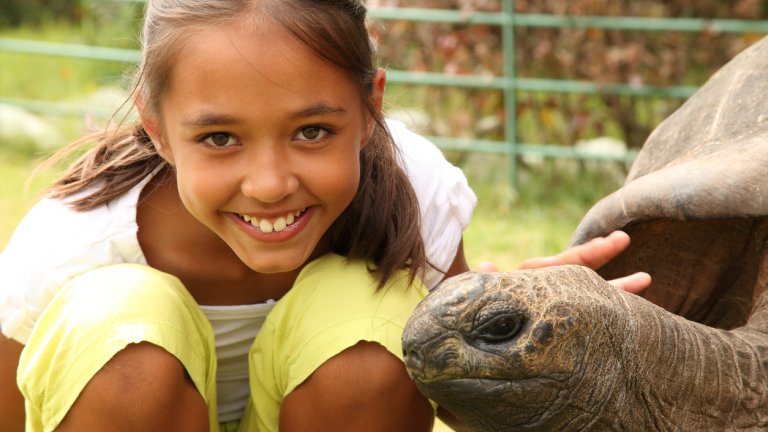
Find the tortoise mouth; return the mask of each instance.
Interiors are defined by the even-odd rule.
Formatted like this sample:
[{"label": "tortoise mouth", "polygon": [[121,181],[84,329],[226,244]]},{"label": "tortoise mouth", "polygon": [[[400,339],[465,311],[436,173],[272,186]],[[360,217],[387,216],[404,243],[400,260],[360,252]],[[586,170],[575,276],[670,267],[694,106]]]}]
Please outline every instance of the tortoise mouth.
[{"label": "tortoise mouth", "polygon": [[428,382],[417,379],[415,381],[416,385],[427,397],[440,403],[440,399],[471,399],[475,400],[484,399],[499,400],[499,396],[508,401],[518,401],[522,403],[534,393],[550,393],[554,395],[563,390],[562,382],[548,377],[530,377],[518,379],[481,377],[462,377],[460,378],[448,378],[433,380]]},{"label": "tortoise mouth", "polygon": [[536,377],[512,380],[504,378],[484,378],[450,378],[428,383],[416,382],[418,388],[427,397],[468,423],[480,426],[480,430],[496,431],[515,430],[522,427],[529,428],[534,427],[549,418],[559,399],[567,392],[560,381],[547,377]]}]

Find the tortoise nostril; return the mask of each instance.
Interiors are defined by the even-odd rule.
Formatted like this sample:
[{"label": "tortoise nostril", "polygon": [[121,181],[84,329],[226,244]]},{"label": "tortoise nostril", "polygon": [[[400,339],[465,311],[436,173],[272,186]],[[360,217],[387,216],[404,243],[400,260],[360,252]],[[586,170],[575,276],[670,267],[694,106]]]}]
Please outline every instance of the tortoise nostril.
[{"label": "tortoise nostril", "polygon": [[408,368],[421,368],[423,363],[423,358],[421,353],[418,349],[403,347],[404,360]]}]

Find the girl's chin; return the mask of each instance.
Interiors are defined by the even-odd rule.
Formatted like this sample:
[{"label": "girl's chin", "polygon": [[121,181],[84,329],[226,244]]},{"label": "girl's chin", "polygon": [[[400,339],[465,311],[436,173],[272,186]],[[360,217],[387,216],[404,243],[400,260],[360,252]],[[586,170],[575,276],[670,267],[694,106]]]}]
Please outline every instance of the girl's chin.
[{"label": "girl's chin", "polygon": [[295,258],[295,257],[288,260],[279,260],[271,259],[267,261],[258,260],[249,262],[244,260],[244,263],[254,272],[266,274],[285,273],[294,271],[302,267],[307,262],[312,258],[306,257]]}]

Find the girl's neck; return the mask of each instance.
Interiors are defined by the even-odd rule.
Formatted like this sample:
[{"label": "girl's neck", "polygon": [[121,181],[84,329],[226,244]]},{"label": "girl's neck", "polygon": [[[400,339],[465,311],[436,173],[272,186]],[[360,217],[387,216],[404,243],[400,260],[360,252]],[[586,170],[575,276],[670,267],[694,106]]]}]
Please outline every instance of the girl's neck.
[{"label": "girl's neck", "polygon": [[138,241],[149,265],[179,278],[199,304],[226,305],[260,303],[270,299],[279,299],[289,290],[296,278],[300,269],[291,272],[270,274],[257,273],[246,266],[221,239],[193,217],[182,204],[172,174],[165,170],[154,177],[142,191],[137,207]]}]

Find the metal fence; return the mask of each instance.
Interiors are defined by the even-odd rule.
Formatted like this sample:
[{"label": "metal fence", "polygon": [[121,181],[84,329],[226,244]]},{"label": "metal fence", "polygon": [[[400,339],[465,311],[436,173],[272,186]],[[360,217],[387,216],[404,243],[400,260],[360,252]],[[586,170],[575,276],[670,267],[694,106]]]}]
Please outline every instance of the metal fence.
[{"label": "metal fence", "polygon": [[[624,84],[600,85],[590,82],[547,79],[525,78],[516,76],[514,30],[518,27],[585,28],[624,30],[690,32],[709,31],[723,33],[768,33],[768,21],[717,19],[570,16],[515,13],[513,1],[502,1],[502,10],[498,12],[471,12],[450,10],[415,8],[374,8],[370,10],[371,18],[382,21],[401,20],[416,22],[449,23],[468,25],[491,25],[501,27],[504,64],[503,76],[479,76],[416,72],[400,70],[388,70],[388,81],[395,83],[500,90],[505,95],[504,141],[470,139],[442,136],[428,137],[443,149],[504,154],[509,156],[511,180],[516,182],[518,155],[539,155],[560,158],[597,159],[631,161],[635,154],[631,149],[620,155],[598,155],[569,146],[554,144],[532,144],[518,141],[516,108],[518,92],[537,92],[628,95],[646,97],[686,98],[696,91],[696,87],[686,86],[656,87],[645,85]],[[58,43],[6,38],[0,38],[0,50],[35,55],[55,56],[132,63],[139,59],[138,51],[98,46]],[[50,101],[6,98],[0,95],[0,103],[18,105],[34,112],[61,114],[79,114],[92,111],[92,107],[82,107]],[[112,0],[140,4],[144,0]]]}]

